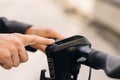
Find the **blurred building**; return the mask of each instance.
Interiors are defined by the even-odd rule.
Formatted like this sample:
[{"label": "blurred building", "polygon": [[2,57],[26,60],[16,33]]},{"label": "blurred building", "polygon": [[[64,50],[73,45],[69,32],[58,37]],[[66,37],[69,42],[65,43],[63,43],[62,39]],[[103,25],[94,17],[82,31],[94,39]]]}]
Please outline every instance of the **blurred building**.
[{"label": "blurred building", "polygon": [[60,2],[65,9],[73,11],[77,11],[80,15],[85,16],[90,19],[90,18],[97,21],[98,22],[99,22],[105,25],[109,28],[116,32],[116,33],[120,34],[120,23],[119,25],[120,19],[120,0],[78,0],[80,1],[76,0],[56,0]]}]

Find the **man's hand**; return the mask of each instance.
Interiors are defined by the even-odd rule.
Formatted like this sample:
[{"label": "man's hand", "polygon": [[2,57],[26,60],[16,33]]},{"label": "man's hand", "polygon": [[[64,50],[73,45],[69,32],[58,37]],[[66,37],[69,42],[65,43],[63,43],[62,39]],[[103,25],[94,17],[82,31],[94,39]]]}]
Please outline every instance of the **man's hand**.
[{"label": "man's hand", "polygon": [[[29,28],[28,28],[25,34],[35,35],[47,38],[55,39],[53,38],[60,39],[58,40],[64,39],[64,36],[59,33],[56,31],[50,28],[43,28],[32,26]],[[47,45],[37,45],[32,47],[42,50],[44,52],[45,52],[46,46]]]},{"label": "man's hand", "polygon": [[36,47],[39,45],[46,45],[53,44],[55,41],[53,39],[49,39],[45,38],[39,36],[39,37],[35,35],[24,35],[16,33],[12,34],[0,34],[0,64],[3,68],[7,69],[11,69],[13,67],[17,67],[20,63],[25,62],[28,60],[28,56],[26,51],[24,47],[28,45],[29,45],[33,46],[32,45]]}]

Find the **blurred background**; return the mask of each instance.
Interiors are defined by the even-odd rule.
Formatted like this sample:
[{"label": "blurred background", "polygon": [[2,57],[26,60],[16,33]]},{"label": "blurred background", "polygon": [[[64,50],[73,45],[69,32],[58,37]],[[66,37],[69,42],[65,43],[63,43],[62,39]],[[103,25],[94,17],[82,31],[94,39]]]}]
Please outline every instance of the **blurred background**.
[{"label": "blurred background", "polygon": [[[39,27],[50,27],[58,31],[67,37],[69,37],[75,35],[82,35],[88,38],[91,43],[93,48],[103,51],[109,54],[119,56],[120,54],[120,0],[0,0],[0,16],[8,18],[10,20],[15,20],[35,25]],[[40,74],[41,69],[48,69],[46,57],[41,51],[38,51],[34,53],[29,52],[29,59],[27,63],[22,64],[17,68],[13,68],[10,70],[4,70],[4,69],[0,67],[0,80],[39,80]],[[100,70],[93,70],[91,80],[116,80],[110,78],[105,75],[104,71]],[[88,78],[88,74],[89,68],[85,66],[82,66],[79,73],[78,80],[87,80]],[[49,76],[49,72],[47,70],[46,76]]]}]

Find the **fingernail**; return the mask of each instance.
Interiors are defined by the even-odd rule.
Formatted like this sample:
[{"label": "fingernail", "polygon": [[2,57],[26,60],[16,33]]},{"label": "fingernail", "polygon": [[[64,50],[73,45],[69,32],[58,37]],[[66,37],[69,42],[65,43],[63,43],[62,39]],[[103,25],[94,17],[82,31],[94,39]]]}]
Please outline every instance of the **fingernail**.
[{"label": "fingernail", "polygon": [[55,43],[55,40],[53,39],[49,39],[50,43],[51,44]]}]

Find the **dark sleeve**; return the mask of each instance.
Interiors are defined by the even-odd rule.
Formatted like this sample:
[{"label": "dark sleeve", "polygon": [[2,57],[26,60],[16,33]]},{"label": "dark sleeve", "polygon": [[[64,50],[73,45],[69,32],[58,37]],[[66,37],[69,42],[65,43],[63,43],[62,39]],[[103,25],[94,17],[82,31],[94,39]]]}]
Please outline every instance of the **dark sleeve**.
[{"label": "dark sleeve", "polygon": [[12,21],[8,20],[5,18],[0,18],[0,33],[16,33],[14,32],[19,33],[20,33],[24,34],[27,28],[28,28],[32,25],[23,23],[16,21]]},{"label": "dark sleeve", "polygon": [[[19,33],[23,34],[27,31],[26,30],[32,25],[23,23],[17,21],[13,21],[7,20],[7,19],[2,17],[1,19],[0,17],[0,33]],[[35,49],[30,46],[26,46],[26,48],[25,46],[26,50],[32,51],[33,52],[37,50]]]}]

